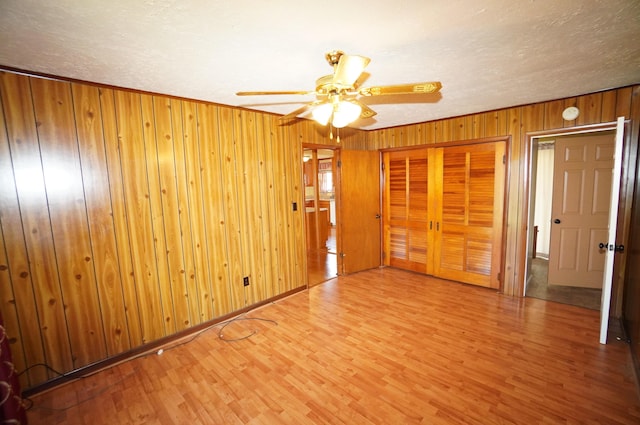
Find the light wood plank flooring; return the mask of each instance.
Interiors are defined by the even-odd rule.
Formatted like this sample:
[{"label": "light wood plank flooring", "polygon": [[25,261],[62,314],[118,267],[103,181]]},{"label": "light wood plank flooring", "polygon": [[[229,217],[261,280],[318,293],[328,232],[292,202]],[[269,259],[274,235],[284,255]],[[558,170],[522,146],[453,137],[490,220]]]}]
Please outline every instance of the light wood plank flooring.
[{"label": "light wood plank flooring", "polygon": [[179,347],[129,361],[33,398],[33,408],[28,412],[30,424],[319,424],[552,424],[565,423],[640,424],[640,406],[627,345],[614,339],[606,346],[598,344],[598,311],[531,298],[515,299],[481,288],[445,281],[413,273],[387,268],[342,276],[248,313],[245,317],[263,319],[234,322],[222,330],[223,339],[218,338],[218,326]]},{"label": "light wood plank flooring", "polygon": [[336,227],[332,226],[329,230],[329,236],[324,249],[307,249],[307,263],[308,281],[310,287],[324,282],[337,276],[336,234]]}]

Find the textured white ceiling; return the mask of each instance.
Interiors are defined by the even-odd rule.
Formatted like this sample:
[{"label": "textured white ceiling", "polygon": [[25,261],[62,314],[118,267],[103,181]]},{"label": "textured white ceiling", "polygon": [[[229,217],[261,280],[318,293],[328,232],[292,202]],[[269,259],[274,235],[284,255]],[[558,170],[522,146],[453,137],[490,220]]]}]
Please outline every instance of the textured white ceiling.
[{"label": "textured white ceiling", "polygon": [[439,96],[420,95],[369,98],[365,102],[379,113],[374,118],[357,121],[352,127],[372,129],[419,122],[588,93],[640,82],[640,1],[636,0],[329,0],[310,2],[302,0],[81,0],[0,0],[0,66],[284,114],[314,99],[310,96],[281,96],[237,97],[234,92],[254,90],[314,90],[316,78],[332,72],[323,55],[335,49],[372,58],[363,86],[384,85],[437,80],[444,84]]}]

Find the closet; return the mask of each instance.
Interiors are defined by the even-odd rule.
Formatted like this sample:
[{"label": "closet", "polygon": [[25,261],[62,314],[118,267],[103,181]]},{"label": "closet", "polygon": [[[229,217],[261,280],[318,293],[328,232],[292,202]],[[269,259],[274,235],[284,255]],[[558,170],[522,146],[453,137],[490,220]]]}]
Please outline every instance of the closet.
[{"label": "closet", "polygon": [[383,153],[384,168],[383,217],[383,245],[385,265],[411,270],[443,278],[487,287],[498,288],[502,249],[502,229],[504,202],[505,168],[505,141],[492,141],[466,144],[415,148],[387,151]]}]

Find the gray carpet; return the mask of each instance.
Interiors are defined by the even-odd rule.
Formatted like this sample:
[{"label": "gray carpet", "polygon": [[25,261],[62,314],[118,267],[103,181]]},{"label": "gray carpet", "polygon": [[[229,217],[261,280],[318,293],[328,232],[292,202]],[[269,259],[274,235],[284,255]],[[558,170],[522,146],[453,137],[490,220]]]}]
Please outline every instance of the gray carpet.
[{"label": "gray carpet", "polygon": [[600,311],[602,289],[579,288],[575,287],[547,285],[548,261],[540,258],[533,259],[530,272],[532,276],[527,285],[526,296],[578,306]]}]

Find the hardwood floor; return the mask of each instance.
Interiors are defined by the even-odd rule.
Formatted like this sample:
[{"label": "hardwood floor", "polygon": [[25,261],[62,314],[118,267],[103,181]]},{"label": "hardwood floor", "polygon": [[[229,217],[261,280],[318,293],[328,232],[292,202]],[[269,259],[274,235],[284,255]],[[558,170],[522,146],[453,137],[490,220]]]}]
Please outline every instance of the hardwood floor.
[{"label": "hardwood floor", "polygon": [[344,424],[542,424],[575,423],[632,424],[640,423],[640,403],[633,375],[628,345],[613,338],[607,346],[598,344],[598,311],[531,298],[514,299],[487,289],[445,281],[395,269],[385,268],[342,276],[250,312],[245,317],[259,320],[236,320],[222,330],[223,339],[218,337],[220,325],[175,348],[166,347],[162,355],[152,354],[116,366],[33,398],[33,408],[28,412],[30,424],[312,424],[321,423]]},{"label": "hardwood floor", "polygon": [[324,282],[337,276],[336,235],[336,227],[330,227],[328,239],[326,243],[326,249],[309,249],[307,252],[307,267],[309,286],[313,286]]},{"label": "hardwood floor", "polygon": [[314,286],[324,282],[337,276],[337,261],[336,254],[328,252],[325,250],[311,250],[307,252],[307,267],[309,283],[309,286]]}]

